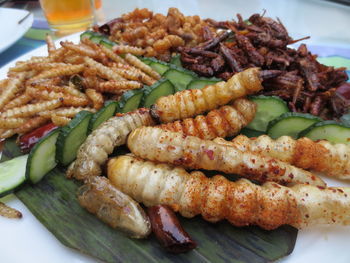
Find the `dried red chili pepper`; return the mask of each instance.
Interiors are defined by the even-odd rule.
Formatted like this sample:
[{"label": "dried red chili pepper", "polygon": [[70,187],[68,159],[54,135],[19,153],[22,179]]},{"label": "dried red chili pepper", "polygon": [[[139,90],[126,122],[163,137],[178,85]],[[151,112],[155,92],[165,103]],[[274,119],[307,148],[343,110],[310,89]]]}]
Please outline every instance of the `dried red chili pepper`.
[{"label": "dried red chili pepper", "polygon": [[30,151],[33,146],[43,137],[50,132],[58,128],[57,126],[52,123],[50,123],[48,124],[43,126],[32,131],[31,132],[21,136],[20,137],[18,143],[19,141],[19,146],[21,150],[21,151],[25,153]]}]

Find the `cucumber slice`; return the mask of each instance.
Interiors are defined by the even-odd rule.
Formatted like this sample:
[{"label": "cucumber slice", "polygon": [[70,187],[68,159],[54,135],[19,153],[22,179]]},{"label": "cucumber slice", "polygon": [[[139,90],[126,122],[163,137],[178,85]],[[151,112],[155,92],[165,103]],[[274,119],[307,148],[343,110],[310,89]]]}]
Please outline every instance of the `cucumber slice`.
[{"label": "cucumber slice", "polygon": [[176,66],[181,68],[182,66],[181,60],[180,58],[180,54],[177,54],[173,56],[172,57],[170,61],[170,64],[172,64]]},{"label": "cucumber slice", "polygon": [[175,90],[178,91],[185,90],[188,84],[193,80],[197,78],[197,76],[195,73],[176,67],[172,65],[170,69],[164,73],[163,77],[164,77],[170,80],[175,87]]},{"label": "cucumber slice", "polygon": [[261,95],[259,96],[251,96],[250,99],[257,104],[257,111],[255,117],[252,122],[247,125],[247,129],[248,128],[259,131],[266,132],[268,124],[272,120],[289,111],[286,102],[280,98],[275,96],[265,96]]},{"label": "cucumber slice", "polygon": [[28,156],[29,155],[23,155],[1,163],[0,166],[0,197],[2,197],[10,193],[20,186],[26,179],[25,174],[26,164]]},{"label": "cucumber slice", "polygon": [[61,129],[58,136],[56,146],[56,160],[61,164],[65,166],[69,164],[76,158],[77,152],[80,146],[85,140],[87,136],[88,128],[90,120],[92,116],[92,113],[87,111],[80,111],[70,123]]},{"label": "cucumber slice", "polygon": [[149,108],[152,104],[154,104],[157,99],[163,96],[168,96],[166,95],[174,94],[175,90],[174,86],[173,85],[170,81],[166,79],[163,79],[150,86],[143,88],[143,98],[142,103],[143,107]]},{"label": "cucumber slice", "polygon": [[240,132],[241,134],[246,136],[250,138],[255,137],[259,137],[261,135],[265,134],[264,132],[260,131],[253,130],[248,128],[243,128]]},{"label": "cucumber slice", "polygon": [[39,141],[32,149],[29,154],[29,155],[26,167],[26,174],[25,172],[26,177],[30,182],[34,184],[38,182],[50,171],[54,168],[57,164],[55,157],[56,153],[56,144],[57,138],[59,134],[59,130],[56,129],[48,134]]},{"label": "cucumber slice", "polygon": [[279,117],[271,121],[268,125],[267,133],[271,138],[275,139],[281,136],[286,135],[290,136],[295,139],[298,138],[298,134],[315,123],[322,121],[322,119],[316,116],[309,114],[297,113],[293,112],[289,112],[283,114]]},{"label": "cucumber slice", "polygon": [[99,34],[96,34],[90,37],[90,41],[95,42],[93,43],[99,44],[101,40],[103,40],[105,37],[104,36]]},{"label": "cucumber slice", "polygon": [[163,62],[158,61],[156,62],[152,62],[148,65],[162,76],[168,69],[169,71],[169,66],[168,64]]},{"label": "cucumber slice", "polygon": [[114,45],[118,44],[117,43],[109,40],[110,39],[104,38],[100,40],[99,44],[105,46],[107,48],[112,49]]},{"label": "cucumber slice", "polygon": [[110,102],[106,102],[104,107],[100,109],[100,110],[93,115],[90,121],[89,127],[89,131],[93,131],[94,130],[101,124],[107,120],[114,115],[117,109],[118,105],[118,103],[114,101],[108,101]]},{"label": "cucumber slice", "polygon": [[119,111],[122,113],[124,113],[132,111],[138,108],[139,108],[143,94],[142,90],[138,89],[140,90],[131,90],[123,94],[119,102]]},{"label": "cucumber slice", "polygon": [[323,139],[327,140],[332,143],[341,143],[350,145],[350,126],[348,126],[344,124],[335,122],[336,121],[321,121],[323,122],[319,122],[300,132],[299,137],[307,137],[313,140],[319,140]]},{"label": "cucumber slice", "polygon": [[222,81],[218,79],[212,79],[200,78],[198,79],[193,80],[187,85],[187,89],[201,89],[208,85],[212,85],[216,83]]},{"label": "cucumber slice", "polygon": [[154,58],[144,57],[139,59],[144,62],[144,63],[148,65],[158,73],[161,75],[163,75],[168,69],[169,71],[170,65],[167,63],[156,59]]},{"label": "cucumber slice", "polygon": [[80,39],[88,38],[89,39],[97,34],[93,31],[88,30],[88,31],[83,32],[80,36]]}]

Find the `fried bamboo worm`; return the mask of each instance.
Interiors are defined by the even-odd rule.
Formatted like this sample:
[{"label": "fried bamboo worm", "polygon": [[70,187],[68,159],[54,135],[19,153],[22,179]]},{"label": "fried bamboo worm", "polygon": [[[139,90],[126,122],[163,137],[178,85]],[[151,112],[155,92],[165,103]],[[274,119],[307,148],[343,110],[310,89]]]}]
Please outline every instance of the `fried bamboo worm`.
[{"label": "fried bamboo worm", "polygon": [[344,144],[332,144],[324,140],[315,142],[306,137],[295,140],[288,136],[283,136],[275,140],[266,135],[263,135],[256,138],[251,138],[241,135],[236,137],[230,142],[220,138],[216,138],[214,141],[218,143],[234,147],[244,151],[249,151],[272,157],[304,169],[308,169],[319,172],[322,172],[331,177],[342,179],[350,179],[350,147]]},{"label": "fried bamboo worm", "polygon": [[20,89],[27,74],[26,72],[21,72],[16,75],[18,76],[8,79],[7,84],[3,89],[3,91],[0,96],[0,109],[4,107],[4,105],[16,96],[16,94]]},{"label": "fried bamboo worm", "polygon": [[173,95],[165,96],[157,100],[155,104],[151,107],[152,111],[151,112],[153,116],[159,119],[162,123],[166,122],[170,122],[195,116],[227,104],[232,100],[257,92],[262,89],[260,74],[260,70],[257,68],[251,68],[236,74],[226,82],[219,82],[213,85],[209,85],[201,89],[195,89],[185,90],[178,92]]},{"label": "fried bamboo worm", "polygon": [[219,171],[230,174],[235,174],[262,182],[271,181],[283,184],[291,185],[301,183],[322,186],[326,185],[320,178],[309,172],[272,158],[247,151],[242,151],[233,147],[218,144],[208,140],[203,140],[197,137],[191,136],[187,136],[181,133],[165,131],[155,127],[142,127],[133,131],[128,138],[127,144],[131,152],[140,157],[148,160],[174,164],[183,166],[192,169],[202,169]]},{"label": "fried bamboo worm", "polygon": [[256,110],[256,104],[253,102],[243,98],[241,98],[234,101],[231,105],[227,105],[211,111],[205,116],[199,115],[194,118],[190,118],[170,123],[163,124],[159,126],[161,129],[176,132],[181,132],[186,135],[195,136],[207,140],[211,140],[217,137],[224,137],[236,135],[240,130],[253,120]]},{"label": "fried bamboo worm", "polygon": [[168,205],[186,217],[191,217],[201,214],[206,221],[215,222],[226,219],[235,226],[257,225],[267,230],[274,229],[282,225],[287,224],[299,228],[325,224],[340,225],[350,225],[350,188],[325,188],[308,185],[296,185],[290,188],[271,182],[266,183],[261,186],[252,183],[244,178],[235,182],[229,181],[225,177],[218,175],[208,179],[202,172],[188,173],[182,168],[164,164],[157,164],[131,156],[120,156],[110,160],[108,164],[108,177],[113,185],[139,202],[143,202],[147,206],[162,204]]},{"label": "fried bamboo worm", "polygon": [[22,218],[22,213],[15,209],[10,207],[5,204],[1,202],[0,203],[0,216],[6,217],[9,218],[18,218],[16,219]]},{"label": "fried bamboo worm", "polygon": [[123,193],[112,185],[110,183],[108,179],[103,177],[95,177],[92,178],[78,190],[78,200],[81,206],[87,209],[91,213],[96,214],[97,217],[112,227],[117,228],[127,233],[130,237],[137,238],[144,238],[150,234],[151,230],[150,220],[140,205],[127,195]]},{"label": "fried bamboo worm", "polygon": [[115,147],[125,144],[127,137],[131,131],[139,127],[144,126],[154,125],[154,122],[147,109],[139,109],[129,113],[111,118],[100,126],[94,131],[92,132],[81,146],[77,154],[77,158],[73,165],[68,169],[67,173],[68,177],[72,176],[79,180],[83,180],[95,176],[99,176],[101,173],[101,165],[105,163],[108,157],[108,154],[112,153]]}]

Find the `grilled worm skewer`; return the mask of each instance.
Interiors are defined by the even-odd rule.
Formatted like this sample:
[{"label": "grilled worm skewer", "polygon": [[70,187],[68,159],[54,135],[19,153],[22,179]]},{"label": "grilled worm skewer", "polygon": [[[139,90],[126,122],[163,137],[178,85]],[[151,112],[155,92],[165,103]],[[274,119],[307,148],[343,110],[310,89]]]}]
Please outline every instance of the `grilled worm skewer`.
[{"label": "grilled worm skewer", "polygon": [[237,174],[260,182],[271,181],[277,182],[283,184],[294,184],[303,183],[321,186],[325,186],[325,184],[320,178],[309,172],[272,158],[260,155],[247,151],[242,151],[233,147],[218,144],[214,142],[174,132],[164,131],[159,128],[153,127],[142,127],[133,131],[128,138],[127,144],[131,152],[140,157],[148,160],[181,165],[191,169],[203,169],[221,171],[230,174]]},{"label": "grilled worm skewer", "polygon": [[169,205],[173,210],[179,212],[186,217],[191,217],[201,214],[203,218],[211,222],[215,222],[224,219],[237,226],[256,225],[268,230],[273,229],[285,224],[291,225],[298,228],[303,228],[308,226],[325,224],[350,225],[350,188],[325,188],[302,184],[288,188],[272,182],[265,183],[261,186],[252,183],[244,178],[233,183],[222,176],[215,176],[209,179],[201,172],[188,173],[182,168],[164,164],[157,164],[127,155],[111,159],[108,164],[108,176],[112,184],[138,201],[150,206],[161,204]]}]

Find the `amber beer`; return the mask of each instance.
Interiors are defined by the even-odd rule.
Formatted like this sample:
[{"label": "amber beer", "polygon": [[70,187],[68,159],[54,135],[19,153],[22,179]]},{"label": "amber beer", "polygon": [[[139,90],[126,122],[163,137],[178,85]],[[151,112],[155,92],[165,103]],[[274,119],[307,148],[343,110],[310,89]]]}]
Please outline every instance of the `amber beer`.
[{"label": "amber beer", "polygon": [[[76,31],[83,30],[87,28],[92,25],[93,21],[93,15],[92,0],[40,0],[40,3],[49,24],[53,30],[64,31]],[[98,0],[96,5],[102,3]]]}]

